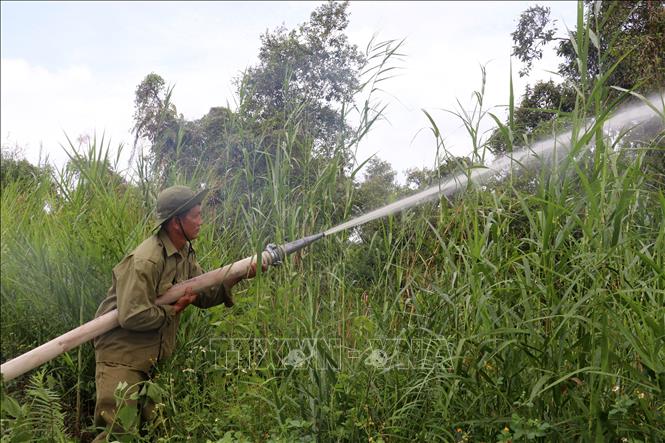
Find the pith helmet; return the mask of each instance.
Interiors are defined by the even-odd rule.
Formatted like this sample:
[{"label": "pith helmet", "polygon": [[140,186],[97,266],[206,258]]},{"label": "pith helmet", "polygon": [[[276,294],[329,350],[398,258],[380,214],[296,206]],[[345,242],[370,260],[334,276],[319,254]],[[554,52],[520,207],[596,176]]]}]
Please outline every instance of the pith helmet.
[{"label": "pith helmet", "polygon": [[186,186],[176,185],[163,190],[158,194],[156,206],[156,215],[158,222],[156,229],[162,225],[166,221],[172,217],[188,211],[199,203],[200,205],[209,189],[204,189],[196,193]]}]

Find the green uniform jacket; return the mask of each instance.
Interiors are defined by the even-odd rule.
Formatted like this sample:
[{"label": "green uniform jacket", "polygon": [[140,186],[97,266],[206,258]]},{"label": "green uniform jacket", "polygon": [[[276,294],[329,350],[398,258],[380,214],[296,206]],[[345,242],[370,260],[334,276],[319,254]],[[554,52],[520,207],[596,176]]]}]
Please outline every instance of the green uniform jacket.
[{"label": "green uniform jacket", "polygon": [[[94,342],[96,361],[100,363],[119,363],[146,372],[158,361],[170,356],[174,349],[179,316],[172,305],[156,305],[155,301],[158,295],[165,293],[171,286],[202,274],[202,270],[193,254],[188,254],[188,245],[178,252],[165,231],[161,230],[142,243],[119,263],[113,270],[113,283],[106,297],[97,310],[96,317],[117,308],[120,327],[110,331],[96,338]],[[194,305],[201,308],[208,308],[231,300],[231,289],[221,286],[200,292]]]}]

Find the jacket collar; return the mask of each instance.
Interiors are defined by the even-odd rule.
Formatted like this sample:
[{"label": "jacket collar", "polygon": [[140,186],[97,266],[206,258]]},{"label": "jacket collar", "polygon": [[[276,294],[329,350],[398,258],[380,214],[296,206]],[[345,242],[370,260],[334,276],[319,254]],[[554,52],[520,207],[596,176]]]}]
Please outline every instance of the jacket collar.
[{"label": "jacket collar", "polygon": [[189,246],[186,242],[181,251],[176,248],[167,234],[164,229],[160,229],[157,235],[166,251],[168,257],[169,257],[177,253],[181,255],[181,256],[186,258]]}]

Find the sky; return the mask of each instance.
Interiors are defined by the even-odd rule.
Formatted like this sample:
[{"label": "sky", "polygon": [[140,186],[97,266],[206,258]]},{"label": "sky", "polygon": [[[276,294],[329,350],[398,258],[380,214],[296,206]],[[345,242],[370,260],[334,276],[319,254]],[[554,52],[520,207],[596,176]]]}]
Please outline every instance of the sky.
[{"label": "sky", "polygon": [[[114,154],[119,153],[119,169],[127,171],[130,148],[134,92],[141,80],[152,71],[162,76],[174,89],[172,100],[186,119],[198,119],[215,106],[235,106],[237,99],[233,80],[245,69],[257,63],[261,34],[282,25],[290,29],[304,22],[320,2],[1,2],[0,133],[2,147],[19,147],[24,157],[35,164],[46,159],[58,168],[64,165],[68,157],[62,146],[68,146],[67,137],[78,147],[79,136],[104,136]],[[374,154],[392,164],[402,182],[407,168],[433,167],[438,149],[424,110],[431,114],[442,134],[446,149],[456,156],[470,153],[470,139],[461,121],[449,111],[471,110],[473,93],[481,88],[481,65],[487,70],[484,107],[502,117],[508,104],[512,42],[511,35],[522,11],[536,2],[350,2],[350,22],[346,32],[351,42],[364,50],[374,35],[376,41],[404,39],[396,77],[389,79],[374,98],[387,106],[383,118],[360,144],[356,154],[359,163]],[[553,72],[559,62],[552,49],[536,64],[528,80],[517,75],[521,63],[513,59],[514,93],[521,94],[526,84],[538,80],[559,79]],[[537,2],[551,7],[551,17],[557,20],[561,34],[575,26],[577,3],[570,1],[556,2]],[[487,132],[494,124],[488,115],[480,127]]]}]

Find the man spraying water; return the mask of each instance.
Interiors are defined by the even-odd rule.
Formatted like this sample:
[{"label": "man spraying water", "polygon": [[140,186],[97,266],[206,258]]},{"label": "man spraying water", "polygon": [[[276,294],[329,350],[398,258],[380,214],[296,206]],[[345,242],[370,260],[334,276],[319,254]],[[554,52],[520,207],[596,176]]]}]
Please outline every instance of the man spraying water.
[{"label": "man spraying water", "polygon": [[[148,380],[155,364],[173,354],[180,315],[188,305],[193,304],[200,308],[209,308],[223,303],[228,307],[233,306],[231,288],[244,278],[253,278],[256,273],[256,265],[250,266],[246,275],[228,279],[221,284],[194,293],[191,287],[187,287],[184,294],[173,304],[156,304],[157,297],[167,291],[172,286],[203,274],[191,243],[199,234],[202,225],[201,204],[207,190],[196,193],[184,186],[173,186],[162,191],[157,198],[157,215],[159,220],[156,232],[125,257],[113,270],[113,283],[97,311],[96,318],[117,309],[119,326],[97,337],[94,342],[96,361],[96,403],[94,419],[96,426],[110,428],[116,433],[123,432],[116,419],[116,399],[114,393],[119,384],[126,383],[128,390],[124,394],[127,404],[134,406],[140,403],[142,420],[150,419],[154,406],[148,398],[131,401],[132,394],[138,392],[142,383]],[[95,441],[104,441],[107,437],[107,430],[98,435]]]}]

